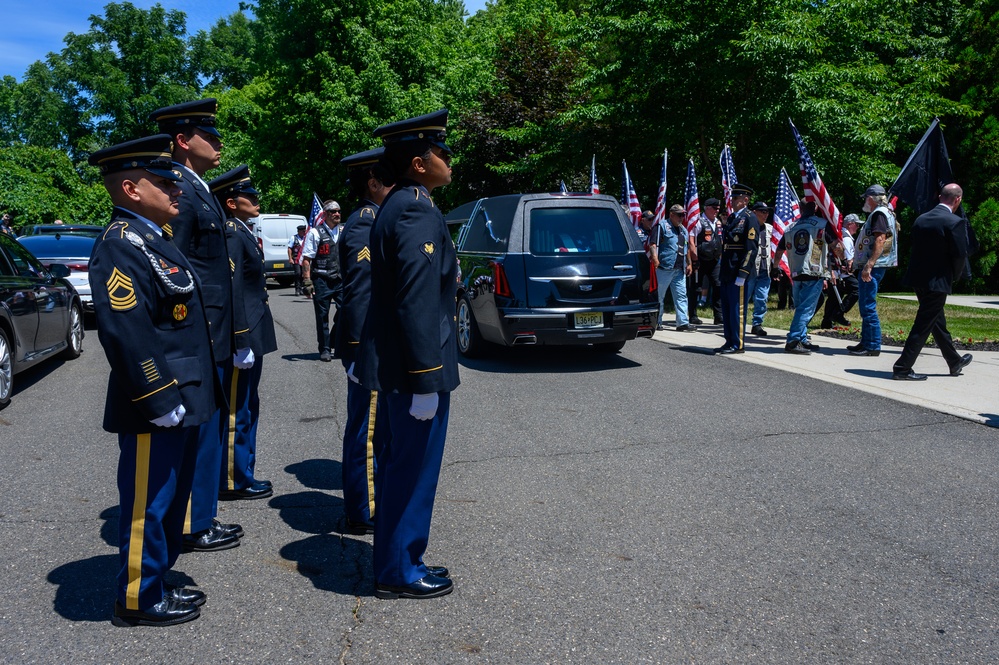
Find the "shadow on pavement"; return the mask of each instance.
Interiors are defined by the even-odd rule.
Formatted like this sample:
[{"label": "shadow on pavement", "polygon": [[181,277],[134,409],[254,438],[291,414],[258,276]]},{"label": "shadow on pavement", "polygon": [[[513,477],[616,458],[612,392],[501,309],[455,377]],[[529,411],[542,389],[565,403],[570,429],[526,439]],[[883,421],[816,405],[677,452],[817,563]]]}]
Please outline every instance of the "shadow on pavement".
[{"label": "shadow on pavement", "polygon": [[51,571],[46,579],[57,586],[52,608],[61,616],[72,621],[110,621],[116,594],[115,582],[119,565],[119,556],[115,554],[100,555],[62,565]]},{"label": "shadow on pavement", "polygon": [[[486,357],[473,359],[459,358],[460,365],[479,371],[495,373],[524,374],[567,373],[583,373],[637,367],[642,365],[619,354],[598,350],[583,346],[529,346],[531,347],[493,348]],[[632,340],[628,344],[647,344],[647,340]]]},{"label": "shadow on pavement", "polygon": [[311,537],[290,543],[281,548],[279,554],[286,560],[295,562],[297,571],[312,582],[316,589],[343,595],[373,596],[372,546],[367,542],[350,538],[344,538],[337,534],[325,534]]},{"label": "shadow on pavement", "polygon": [[286,466],[284,470],[293,475],[303,485],[310,488],[320,490],[342,490],[342,466],[340,461],[325,459],[309,459]]},{"label": "shadow on pavement", "polygon": [[297,531],[315,534],[328,534],[336,531],[344,516],[342,499],[317,491],[308,491],[291,494],[286,494],[273,498],[269,503],[270,507],[278,509],[279,515],[289,527]]},{"label": "shadow on pavement", "polygon": [[294,362],[301,361],[312,361],[319,362],[319,351],[314,353],[286,354],[281,356],[282,359]]}]

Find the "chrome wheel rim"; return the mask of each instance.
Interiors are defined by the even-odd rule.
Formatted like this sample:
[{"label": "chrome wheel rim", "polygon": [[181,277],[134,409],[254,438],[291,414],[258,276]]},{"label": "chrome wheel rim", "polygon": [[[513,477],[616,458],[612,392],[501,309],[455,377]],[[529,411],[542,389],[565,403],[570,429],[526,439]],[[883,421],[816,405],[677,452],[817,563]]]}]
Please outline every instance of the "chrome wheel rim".
[{"label": "chrome wheel rim", "polygon": [[0,402],[5,401],[10,395],[12,388],[12,359],[9,347],[5,336],[0,335]]},{"label": "chrome wheel rim", "polygon": [[457,332],[459,349],[463,352],[467,350],[469,345],[471,324],[470,319],[470,314],[467,303],[464,300],[459,303],[457,322]]},{"label": "chrome wheel rim", "polygon": [[74,306],[71,310],[70,330],[69,337],[69,343],[75,352],[79,352],[82,346],[83,330],[82,317],[79,308]]}]

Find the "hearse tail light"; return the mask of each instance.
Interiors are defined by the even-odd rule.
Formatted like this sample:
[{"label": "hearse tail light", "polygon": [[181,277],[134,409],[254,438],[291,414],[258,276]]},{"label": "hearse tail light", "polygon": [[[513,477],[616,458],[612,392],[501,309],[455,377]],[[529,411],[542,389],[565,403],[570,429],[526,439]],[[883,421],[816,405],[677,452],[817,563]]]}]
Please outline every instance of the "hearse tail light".
[{"label": "hearse tail light", "polygon": [[503,265],[497,261],[493,261],[491,264],[493,272],[493,276],[494,294],[503,297],[512,297],[512,293],[508,281]]}]

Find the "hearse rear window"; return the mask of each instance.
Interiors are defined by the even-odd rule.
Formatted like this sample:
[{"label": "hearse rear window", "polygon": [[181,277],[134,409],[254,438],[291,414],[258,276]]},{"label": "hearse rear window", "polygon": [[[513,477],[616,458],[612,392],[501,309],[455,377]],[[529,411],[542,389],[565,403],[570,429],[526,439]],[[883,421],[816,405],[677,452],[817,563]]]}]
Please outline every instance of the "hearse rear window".
[{"label": "hearse rear window", "polygon": [[557,208],[534,208],[530,213],[530,252],[535,255],[556,255],[566,253],[585,253],[595,255],[621,255],[628,253],[628,243],[615,210],[607,208],[587,208],[583,207]]}]

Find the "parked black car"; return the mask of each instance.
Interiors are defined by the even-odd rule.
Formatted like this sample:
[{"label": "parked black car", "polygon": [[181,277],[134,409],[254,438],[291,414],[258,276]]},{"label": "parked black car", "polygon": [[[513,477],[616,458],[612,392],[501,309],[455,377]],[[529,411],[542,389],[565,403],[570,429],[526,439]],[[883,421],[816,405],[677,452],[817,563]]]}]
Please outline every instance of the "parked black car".
[{"label": "parked black car", "polygon": [[618,352],[629,339],[653,336],[657,311],[656,294],[649,289],[650,265],[640,239],[619,204],[610,196],[549,193],[499,196],[477,200],[458,207],[445,217],[448,224],[461,224],[456,243],[462,276],[458,291],[457,317],[459,350],[469,358],[482,352],[489,343],[506,346],[539,344],[556,345],[591,345],[601,350]]},{"label": "parked black car", "polygon": [[11,237],[0,233],[0,408],[6,406],[11,400],[14,375],[35,364],[58,354],[69,359],[78,357],[82,351],[83,329],[83,310],[79,295],[65,278],[70,270],[64,265],[53,265],[49,271],[26,249]]},{"label": "parked black car", "polygon": [[98,236],[105,230],[105,226],[76,224],[35,224],[22,227],[20,231],[20,237],[40,235],[50,235],[58,233],[65,235],[82,235],[94,237]]}]

